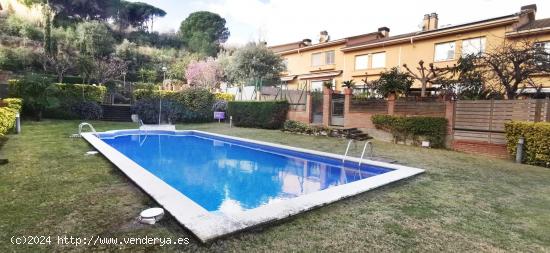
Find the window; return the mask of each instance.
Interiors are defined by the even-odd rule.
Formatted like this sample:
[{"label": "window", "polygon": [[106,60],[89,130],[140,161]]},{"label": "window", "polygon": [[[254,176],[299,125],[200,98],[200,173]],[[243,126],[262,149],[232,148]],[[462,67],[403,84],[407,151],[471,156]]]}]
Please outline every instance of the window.
[{"label": "window", "polygon": [[323,81],[312,81],[311,84],[311,91],[322,91],[323,89]]},{"label": "window", "polygon": [[335,58],[335,52],[333,51],[327,51],[325,52],[315,53],[311,55],[311,65],[314,66],[318,66],[334,64]]},{"label": "window", "polygon": [[455,51],[455,42],[453,41],[454,42],[449,42],[437,44],[435,46],[435,50],[434,61],[441,61],[452,60],[454,59]]},{"label": "window", "polygon": [[481,54],[485,52],[486,41],[486,37],[479,37],[481,38],[476,38],[464,40],[462,42],[462,56],[472,55],[476,55]]},{"label": "window", "polygon": [[370,68],[384,68],[385,66],[386,55],[385,52],[381,52],[383,53],[378,53],[372,54],[372,67]]},{"label": "window", "polygon": [[314,53],[316,54],[312,54],[311,59],[312,63],[310,64],[313,66],[319,66],[324,65],[324,58],[323,60],[324,53]]},{"label": "window", "polygon": [[[544,62],[546,62],[550,61],[550,41],[546,41],[548,42],[544,42],[536,43],[535,45],[536,49],[540,50],[542,51],[536,51],[541,53],[540,54],[542,58],[538,58],[538,57],[536,58],[541,60],[537,63],[540,64],[544,64]],[[536,53],[538,54],[540,53]]]},{"label": "window", "polygon": [[358,70],[363,70],[368,68],[368,55],[360,55],[355,57],[355,69]]},{"label": "window", "polygon": [[335,52],[333,51],[327,51],[326,53],[325,51],[326,57],[326,65],[333,64],[334,64],[335,56]]},{"label": "window", "polygon": [[288,58],[283,58],[283,64],[285,68],[285,70],[289,71],[288,70]]}]

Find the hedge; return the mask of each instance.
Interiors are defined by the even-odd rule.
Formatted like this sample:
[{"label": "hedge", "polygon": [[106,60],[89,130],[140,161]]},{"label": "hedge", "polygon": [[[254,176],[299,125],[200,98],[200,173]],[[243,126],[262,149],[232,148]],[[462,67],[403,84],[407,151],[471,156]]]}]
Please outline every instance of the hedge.
[{"label": "hedge", "polygon": [[159,98],[162,98],[163,109],[162,118],[169,119],[172,123],[179,122],[207,122],[213,120],[213,113],[212,108],[215,101],[214,95],[209,90],[198,88],[190,88],[179,92],[171,91],[163,91],[143,89],[133,91],[136,102],[132,109],[134,113],[138,114],[141,119],[146,123],[158,122],[158,114]]},{"label": "hedge", "polygon": [[[105,86],[100,86],[84,84],[69,84],[55,83],[59,91],[57,95],[60,100],[85,101],[93,101],[98,103],[102,103],[107,90]],[[20,97],[19,86],[20,84],[18,80],[8,80],[9,88],[9,95],[13,97]]]},{"label": "hedge", "polygon": [[235,126],[246,127],[253,127],[271,129],[278,129],[282,127],[286,119],[289,106],[288,101],[232,101],[228,103],[228,115],[233,117],[233,122]]},{"label": "hedge", "polygon": [[[87,115],[82,116],[81,112],[82,102],[91,102],[86,104],[96,103],[95,109],[103,102],[107,89],[105,86],[100,86],[84,84],[69,84],[55,83],[58,89],[56,96],[60,102],[59,107],[48,109],[44,111],[44,115],[46,118],[67,119],[84,119],[90,117]],[[20,82],[17,80],[9,80],[9,95],[13,97],[20,97]],[[93,113],[97,116],[97,110]],[[28,110],[23,112],[28,114]],[[96,119],[95,115],[91,117]]]},{"label": "hedge", "polygon": [[409,137],[418,144],[419,140],[423,138],[429,141],[433,147],[445,147],[445,141],[447,125],[447,119],[440,117],[427,117],[423,116],[413,117],[407,117],[388,115],[373,115],[371,119],[376,128],[391,132],[395,141],[401,139],[406,141]]},{"label": "hedge", "polygon": [[542,122],[534,122],[512,121],[505,123],[505,133],[507,141],[507,147],[509,152],[514,156],[516,155],[516,146],[520,137],[524,137],[525,141],[524,146],[524,151],[523,162],[534,165],[550,167],[550,123]]},{"label": "hedge", "polygon": [[0,136],[4,136],[10,130],[14,127],[16,116],[19,112],[21,108],[22,101],[19,99],[11,98],[13,99],[6,99],[2,100],[3,107],[0,107]]}]

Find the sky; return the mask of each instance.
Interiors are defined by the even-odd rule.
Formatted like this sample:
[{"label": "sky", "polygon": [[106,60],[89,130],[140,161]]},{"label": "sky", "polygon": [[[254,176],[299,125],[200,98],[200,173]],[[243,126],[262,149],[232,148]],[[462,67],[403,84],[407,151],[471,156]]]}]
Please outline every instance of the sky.
[{"label": "sky", "polygon": [[269,45],[274,45],[298,41],[307,38],[317,41],[321,30],[327,30],[332,40],[376,31],[380,27],[385,26],[390,28],[390,35],[396,35],[420,30],[420,25],[424,14],[436,12],[439,17],[439,26],[452,25],[517,13],[522,5],[537,4],[538,10],[536,19],[550,18],[550,0],[470,0],[452,1],[448,0],[400,1],[391,0],[379,1],[357,0],[203,0],[130,0],[149,3],[167,11],[167,16],[155,20],[154,29],[161,32],[178,30],[181,22],[192,12],[204,10],[217,13],[226,19],[231,35],[226,43],[232,45],[240,45],[250,41],[266,40]]}]

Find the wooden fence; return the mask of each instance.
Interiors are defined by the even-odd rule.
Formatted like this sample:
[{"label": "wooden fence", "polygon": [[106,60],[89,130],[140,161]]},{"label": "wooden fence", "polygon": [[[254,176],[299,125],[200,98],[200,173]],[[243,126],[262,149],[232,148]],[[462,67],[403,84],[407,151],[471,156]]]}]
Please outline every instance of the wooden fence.
[{"label": "wooden fence", "polygon": [[350,107],[350,112],[354,113],[357,112],[366,112],[384,114],[382,113],[387,113],[388,109],[388,104],[386,100],[380,99],[360,99],[354,98],[351,100]]},{"label": "wooden fence", "polygon": [[550,101],[547,99],[530,99],[528,100],[485,100],[463,101],[457,101],[455,107],[454,115],[453,136],[455,141],[474,141],[483,142],[491,144],[506,144],[504,132],[504,123],[511,120],[532,121],[538,122],[541,121],[550,121]]},{"label": "wooden fence", "polygon": [[429,102],[425,101],[416,101],[396,100],[395,106],[394,113],[398,115],[417,116],[423,116],[444,117],[445,115],[445,103],[441,101],[433,101]]}]

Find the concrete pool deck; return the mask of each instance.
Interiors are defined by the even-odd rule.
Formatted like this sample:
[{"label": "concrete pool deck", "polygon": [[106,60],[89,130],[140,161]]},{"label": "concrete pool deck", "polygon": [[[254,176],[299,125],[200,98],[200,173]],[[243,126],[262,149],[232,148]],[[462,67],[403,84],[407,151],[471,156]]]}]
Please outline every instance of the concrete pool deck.
[{"label": "concrete pool deck", "polygon": [[[372,189],[422,173],[425,170],[400,165],[349,157],[345,160],[393,169],[392,171],[360,180],[292,198],[266,204],[256,208],[233,213],[210,212],[145,169],[100,139],[94,133],[83,133],[82,137],[92,145],[136,184],[167,211],[181,224],[188,229],[200,240],[205,243],[243,230],[279,220],[349,197],[368,191]],[[329,153],[264,142],[194,130],[183,130],[179,131],[161,131],[166,134],[183,133],[199,133],[212,136],[263,145],[316,155],[339,159],[343,159],[343,156]],[[113,135],[126,131],[130,133],[140,130],[118,130],[99,133]]]}]

